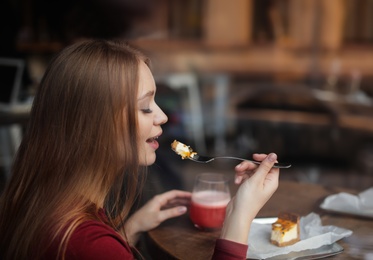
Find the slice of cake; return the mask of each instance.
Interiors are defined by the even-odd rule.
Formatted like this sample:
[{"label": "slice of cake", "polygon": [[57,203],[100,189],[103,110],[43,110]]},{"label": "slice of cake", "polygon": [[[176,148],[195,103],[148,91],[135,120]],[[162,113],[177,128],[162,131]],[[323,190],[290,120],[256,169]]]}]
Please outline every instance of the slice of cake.
[{"label": "slice of cake", "polygon": [[171,145],[172,151],[173,149],[176,153],[182,157],[182,159],[188,158],[192,157],[198,153],[194,152],[193,152],[192,148],[176,140],[174,140]]},{"label": "slice of cake", "polygon": [[272,225],[271,239],[271,243],[280,247],[286,246],[294,244],[300,240],[300,218],[298,214],[291,213],[287,212],[280,212],[278,216],[278,220],[274,223]]}]

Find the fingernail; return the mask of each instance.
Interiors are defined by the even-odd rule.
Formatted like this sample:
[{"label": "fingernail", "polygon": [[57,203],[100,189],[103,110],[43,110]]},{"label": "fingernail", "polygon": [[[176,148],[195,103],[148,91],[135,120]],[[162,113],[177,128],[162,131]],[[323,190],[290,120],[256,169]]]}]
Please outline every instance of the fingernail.
[{"label": "fingernail", "polygon": [[178,212],[181,213],[185,213],[187,210],[187,208],[185,207],[178,207]]},{"label": "fingernail", "polygon": [[270,155],[269,153],[268,159],[269,161],[274,162],[278,159],[277,158],[276,154],[272,153]]},{"label": "fingernail", "polygon": [[242,167],[242,164],[238,164],[236,167],[236,169],[238,169]]}]

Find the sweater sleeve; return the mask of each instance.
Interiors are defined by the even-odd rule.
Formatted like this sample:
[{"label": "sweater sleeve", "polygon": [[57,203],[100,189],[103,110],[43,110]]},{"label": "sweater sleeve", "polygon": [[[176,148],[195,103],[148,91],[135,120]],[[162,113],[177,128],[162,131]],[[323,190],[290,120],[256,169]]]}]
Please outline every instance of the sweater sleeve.
[{"label": "sweater sleeve", "polygon": [[235,242],[229,240],[221,239],[217,239],[216,242],[214,252],[212,258],[214,260],[245,260],[248,248],[248,245]]},{"label": "sweater sleeve", "polygon": [[134,259],[134,257],[129,246],[114,230],[102,223],[93,221],[87,221],[78,227],[73,234],[67,248],[66,255],[66,259],[76,259],[83,260],[87,259],[94,260],[108,259],[112,260],[127,259]]}]

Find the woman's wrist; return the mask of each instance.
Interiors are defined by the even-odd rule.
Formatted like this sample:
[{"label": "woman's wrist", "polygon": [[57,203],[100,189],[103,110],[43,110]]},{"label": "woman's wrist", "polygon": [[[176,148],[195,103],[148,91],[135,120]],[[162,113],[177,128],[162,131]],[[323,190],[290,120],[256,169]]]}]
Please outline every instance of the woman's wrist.
[{"label": "woman's wrist", "polygon": [[136,245],[140,238],[140,236],[142,232],[137,229],[136,226],[137,226],[136,223],[135,223],[129,219],[124,226],[124,230],[125,236],[129,245],[134,246]]},{"label": "woman's wrist", "polygon": [[227,215],[223,225],[221,233],[220,238],[233,241],[238,243],[247,244],[248,242],[248,238],[251,224],[253,219],[247,218],[243,215],[238,213],[232,213],[228,215]]}]

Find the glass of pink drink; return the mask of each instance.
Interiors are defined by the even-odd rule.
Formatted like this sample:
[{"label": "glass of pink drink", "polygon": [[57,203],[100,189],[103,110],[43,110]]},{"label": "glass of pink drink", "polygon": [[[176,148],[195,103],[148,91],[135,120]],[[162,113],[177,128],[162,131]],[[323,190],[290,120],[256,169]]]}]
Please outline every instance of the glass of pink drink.
[{"label": "glass of pink drink", "polygon": [[231,198],[228,180],[223,174],[211,173],[204,173],[196,176],[192,194],[190,210],[190,218],[196,227],[203,230],[212,230],[221,228],[225,217],[226,207]]}]

